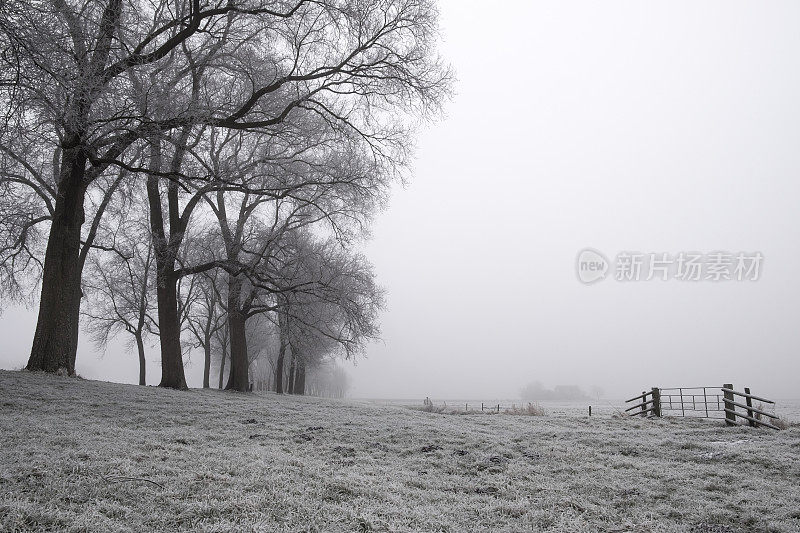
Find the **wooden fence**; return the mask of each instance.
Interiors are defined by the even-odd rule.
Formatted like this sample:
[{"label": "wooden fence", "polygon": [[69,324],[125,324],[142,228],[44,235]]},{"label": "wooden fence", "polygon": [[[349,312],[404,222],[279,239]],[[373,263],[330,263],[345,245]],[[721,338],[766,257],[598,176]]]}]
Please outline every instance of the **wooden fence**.
[{"label": "wooden fence", "polygon": [[[654,388],[626,401],[626,403],[639,402],[624,410],[631,416],[657,417],[672,416],[724,419],[728,425],[741,425],[746,424],[752,427],[763,426],[774,429],[781,429],[770,422],[780,417],[753,405],[753,400],[766,404],[773,404],[776,402],[750,394],[750,388],[744,388],[744,392],[735,391],[732,384],[726,384],[721,387],[700,387]],[[744,403],[737,401],[737,397],[744,399]],[[738,406],[741,410],[737,411]]]}]

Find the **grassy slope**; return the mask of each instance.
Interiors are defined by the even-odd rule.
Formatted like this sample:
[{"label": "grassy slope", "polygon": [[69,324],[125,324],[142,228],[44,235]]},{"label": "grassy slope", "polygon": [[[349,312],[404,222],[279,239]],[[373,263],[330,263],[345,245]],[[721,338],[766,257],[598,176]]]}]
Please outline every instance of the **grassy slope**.
[{"label": "grassy slope", "polygon": [[[0,370],[0,531],[521,531],[800,531],[800,427],[781,432],[724,427],[718,422],[663,419],[657,421],[575,417],[455,416],[342,401],[201,391],[180,392]],[[110,475],[150,479],[164,488],[139,480],[119,481]],[[738,515],[725,509],[730,502],[744,509]]]}]

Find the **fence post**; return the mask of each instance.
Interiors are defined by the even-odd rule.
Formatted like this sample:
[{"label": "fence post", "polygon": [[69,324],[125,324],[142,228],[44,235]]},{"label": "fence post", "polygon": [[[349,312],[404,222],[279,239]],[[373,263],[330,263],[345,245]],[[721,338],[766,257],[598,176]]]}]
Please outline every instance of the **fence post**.
[{"label": "fence post", "polygon": [[[746,399],[746,405],[748,406],[747,415],[754,419],[754,412],[750,409],[752,406],[752,399],[748,396]],[[757,423],[752,420],[748,420],[749,425],[752,427],[757,427]],[[744,389],[745,394],[750,395],[750,389],[746,387]]]},{"label": "fence post", "polygon": [[484,409],[484,404],[482,401],[481,406],[481,410],[483,413]]},{"label": "fence post", "polygon": [[497,407],[497,413],[501,412],[500,411],[500,404],[498,404]]},{"label": "fence post", "polygon": [[646,408],[646,391],[642,391],[642,402],[641,411],[640,415],[645,418],[647,409]]},{"label": "fence post", "polygon": [[[735,399],[732,393],[727,391],[723,391],[723,402],[724,408],[735,412],[735,406],[731,402]],[[735,413],[731,412],[725,411],[726,425],[736,425],[736,417]],[[733,389],[733,384],[724,384],[723,387],[727,389]]]},{"label": "fence post", "polygon": [[660,390],[656,387],[652,387],[653,405],[653,412],[655,417],[661,417],[661,409],[660,394]]}]

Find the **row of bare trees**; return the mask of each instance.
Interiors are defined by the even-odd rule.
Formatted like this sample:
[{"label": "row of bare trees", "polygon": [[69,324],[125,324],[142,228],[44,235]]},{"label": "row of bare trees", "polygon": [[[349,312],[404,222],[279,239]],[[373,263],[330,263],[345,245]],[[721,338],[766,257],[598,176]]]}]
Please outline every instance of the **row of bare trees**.
[{"label": "row of bare trees", "polygon": [[0,288],[5,300],[39,298],[39,313],[27,369],[74,374],[81,317],[97,343],[124,331],[138,350],[141,384],[145,379],[145,345],[157,338],[161,356],[161,386],[185,389],[184,352],[195,347],[204,351],[204,386],[209,386],[213,353],[218,353],[220,383],[227,372],[227,389],[246,390],[251,386],[250,369],[264,347],[255,341],[259,334],[275,337],[274,388],[304,391],[307,369],[328,364],[332,355],[352,356],[378,335],[377,314],[383,301],[369,264],[357,251],[375,211],[385,204],[392,183],[403,179],[409,164],[411,135],[419,123],[436,116],[451,87],[451,73],[436,54],[437,14],[433,0],[1,0],[0,21]]}]

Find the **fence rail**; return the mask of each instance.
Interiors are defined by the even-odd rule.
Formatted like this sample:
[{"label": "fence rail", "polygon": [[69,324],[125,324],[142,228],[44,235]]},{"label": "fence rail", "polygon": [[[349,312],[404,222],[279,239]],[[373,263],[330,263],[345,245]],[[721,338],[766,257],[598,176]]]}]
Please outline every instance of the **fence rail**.
[{"label": "fence rail", "polygon": [[[724,419],[728,425],[744,425],[737,418],[741,418],[752,427],[763,426],[774,429],[781,429],[770,421],[779,420],[778,416],[752,404],[753,400],[774,405],[773,401],[751,394],[749,388],[744,388],[744,392],[735,391],[732,384],[726,384],[721,387],[690,387],[654,388],[626,401],[626,403],[639,402],[625,409],[630,416],[661,417],[665,412],[673,416],[701,418]],[[735,397],[745,398],[745,403],[736,401]],[[744,411],[736,411],[737,406]]]}]

